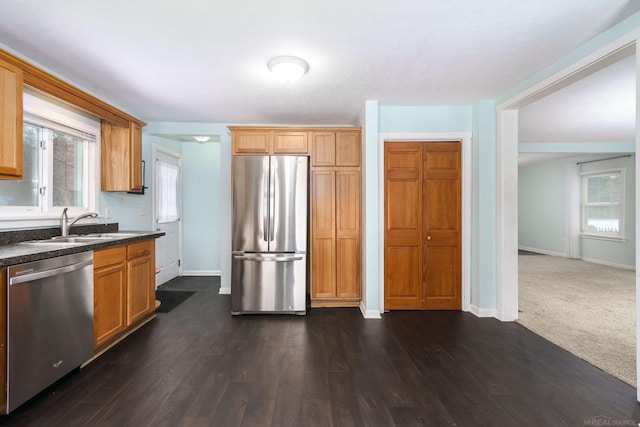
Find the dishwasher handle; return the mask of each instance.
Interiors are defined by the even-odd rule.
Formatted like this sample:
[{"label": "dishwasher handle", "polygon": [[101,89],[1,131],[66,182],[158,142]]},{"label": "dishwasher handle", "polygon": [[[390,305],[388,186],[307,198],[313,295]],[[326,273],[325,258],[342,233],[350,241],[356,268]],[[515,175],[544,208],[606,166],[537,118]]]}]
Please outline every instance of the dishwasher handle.
[{"label": "dishwasher handle", "polygon": [[32,273],[28,269],[29,274],[19,275],[21,276],[11,277],[9,280],[9,285],[13,285],[26,282],[45,278],[53,276],[78,270],[85,267],[93,264],[93,259],[78,263],[72,264],[57,268],[40,271]]}]

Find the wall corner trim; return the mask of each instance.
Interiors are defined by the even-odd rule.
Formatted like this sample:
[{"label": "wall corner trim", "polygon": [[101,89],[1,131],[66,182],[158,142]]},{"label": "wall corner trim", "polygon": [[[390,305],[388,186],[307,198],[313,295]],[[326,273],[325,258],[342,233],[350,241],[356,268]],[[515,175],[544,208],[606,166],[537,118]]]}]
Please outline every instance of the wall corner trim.
[{"label": "wall corner trim", "polygon": [[359,307],[361,311],[364,318],[367,319],[382,319],[382,317],[380,311],[376,310],[368,310],[363,302],[361,300]]},{"label": "wall corner trim", "polygon": [[496,309],[490,309],[480,308],[474,304],[470,304],[469,307],[469,312],[477,317],[483,318],[484,317],[490,317],[497,318],[497,313]]}]

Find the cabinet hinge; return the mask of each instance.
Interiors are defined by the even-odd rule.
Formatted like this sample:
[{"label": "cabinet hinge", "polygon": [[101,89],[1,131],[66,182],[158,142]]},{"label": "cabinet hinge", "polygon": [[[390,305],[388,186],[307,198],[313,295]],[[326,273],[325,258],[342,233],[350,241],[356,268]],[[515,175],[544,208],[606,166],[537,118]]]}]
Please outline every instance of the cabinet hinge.
[{"label": "cabinet hinge", "polygon": [[178,266],[181,266],[181,261],[179,258],[178,262]]}]

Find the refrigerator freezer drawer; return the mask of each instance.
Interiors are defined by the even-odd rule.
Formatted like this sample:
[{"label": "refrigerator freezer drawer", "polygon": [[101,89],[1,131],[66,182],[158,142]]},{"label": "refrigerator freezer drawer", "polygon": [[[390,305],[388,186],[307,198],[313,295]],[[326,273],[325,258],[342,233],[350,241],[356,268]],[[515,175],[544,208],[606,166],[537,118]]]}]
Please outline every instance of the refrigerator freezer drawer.
[{"label": "refrigerator freezer drawer", "polygon": [[232,266],[231,314],[254,313],[285,313],[306,314],[306,254],[280,254],[233,254]]}]

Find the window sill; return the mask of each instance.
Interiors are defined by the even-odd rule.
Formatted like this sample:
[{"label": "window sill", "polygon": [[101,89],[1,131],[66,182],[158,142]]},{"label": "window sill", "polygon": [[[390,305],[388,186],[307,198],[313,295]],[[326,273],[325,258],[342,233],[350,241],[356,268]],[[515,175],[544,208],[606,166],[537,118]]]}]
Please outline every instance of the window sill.
[{"label": "window sill", "polygon": [[581,234],[580,237],[581,238],[597,240],[610,241],[622,243],[626,242],[626,238],[624,237],[606,236],[602,235],[584,234]]}]

